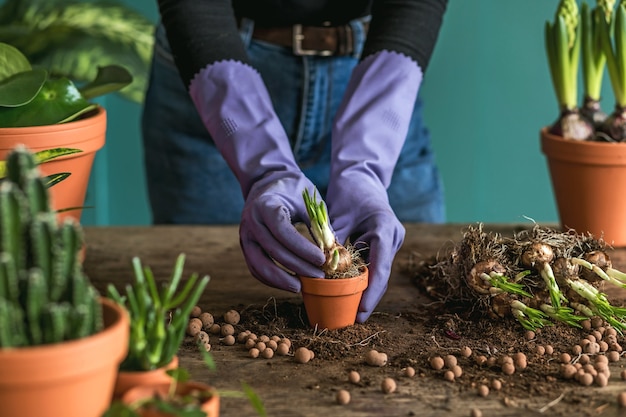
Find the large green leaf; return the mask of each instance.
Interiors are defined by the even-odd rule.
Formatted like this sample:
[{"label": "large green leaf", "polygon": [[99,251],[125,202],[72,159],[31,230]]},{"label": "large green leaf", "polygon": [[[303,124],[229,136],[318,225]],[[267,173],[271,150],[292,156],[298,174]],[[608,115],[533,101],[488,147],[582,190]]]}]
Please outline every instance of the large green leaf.
[{"label": "large green leaf", "polygon": [[109,65],[104,67],[99,67],[96,77],[93,81],[79,88],[79,90],[84,98],[88,100],[108,93],[117,91],[131,83],[133,79],[130,73],[125,68],[115,65]]},{"label": "large green leaf", "polygon": [[16,127],[50,125],[74,120],[78,116],[96,108],[96,105],[90,103],[82,97],[75,85],[69,79],[64,78],[54,80],[48,79],[35,98],[29,103],[23,106],[7,108],[0,108],[0,127]]},{"label": "large green leaf", "polygon": [[5,43],[0,42],[0,81],[4,80],[18,73],[31,70],[31,66],[27,58],[15,47]]},{"label": "large green leaf", "polygon": [[0,40],[16,46],[27,56],[32,64],[40,65],[50,70],[51,74],[65,76],[77,82],[84,82],[94,79],[97,66],[116,64],[125,67],[133,75],[133,82],[119,92],[123,95],[135,101],[142,101],[147,83],[149,65],[152,53],[154,25],[150,20],[132,8],[121,3],[97,0],[89,1],[63,0],[5,0],[5,4],[0,7]]},{"label": "large green leaf", "polygon": [[28,70],[15,74],[8,78],[0,81],[0,107],[15,107],[24,105],[32,101],[37,95],[43,86],[47,78],[47,71],[43,69]]}]

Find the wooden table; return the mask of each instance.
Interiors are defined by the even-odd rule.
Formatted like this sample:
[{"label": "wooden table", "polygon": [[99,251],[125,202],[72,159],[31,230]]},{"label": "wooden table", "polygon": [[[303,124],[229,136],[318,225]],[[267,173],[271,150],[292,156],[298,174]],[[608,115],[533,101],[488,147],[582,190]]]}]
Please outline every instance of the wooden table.
[{"label": "wooden table", "polygon": [[[102,292],[108,283],[121,285],[132,280],[131,258],[138,255],[145,265],[149,265],[158,279],[167,279],[178,253],[186,253],[185,275],[194,272],[211,275],[211,281],[198,304],[214,314],[220,314],[238,305],[262,305],[272,298],[298,300],[300,296],[267,287],[256,280],[249,273],[240,249],[237,228],[233,226],[160,226],[156,227],[86,227],[87,253],[85,267],[87,274]],[[391,395],[363,395],[346,407],[334,403],[334,390],[337,385],[337,376],[326,373],[323,366],[299,365],[288,359],[251,360],[242,348],[218,346],[212,351],[218,366],[216,372],[209,372],[202,367],[198,355],[181,354],[181,365],[190,369],[194,377],[208,381],[222,390],[240,390],[242,380],[252,386],[262,399],[270,416],[321,416],[325,415],[358,416],[399,416],[424,415],[469,416],[470,407],[479,403],[484,415],[544,415],[526,408],[504,407],[499,400],[489,401],[469,394],[454,396],[443,393],[438,397],[430,393],[425,403],[418,380],[411,389]],[[377,309],[391,315],[398,312],[415,309],[415,299],[421,296],[406,274],[402,274],[402,264],[415,255],[432,255],[461,239],[465,224],[425,225],[409,224],[405,242],[397,256],[388,291]],[[245,399],[224,397],[222,401],[221,416],[254,416],[254,412]],[[509,235],[520,225],[487,225],[486,229]],[[626,250],[617,250],[611,255],[617,267],[623,268],[626,264]],[[613,384],[604,389],[623,390],[624,386]],[[603,415],[612,415],[606,409]]]}]

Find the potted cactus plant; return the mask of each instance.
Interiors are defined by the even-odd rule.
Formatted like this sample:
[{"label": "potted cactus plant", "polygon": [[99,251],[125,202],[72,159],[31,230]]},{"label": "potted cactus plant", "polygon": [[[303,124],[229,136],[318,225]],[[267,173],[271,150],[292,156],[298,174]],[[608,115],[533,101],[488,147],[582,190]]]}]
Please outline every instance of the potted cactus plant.
[{"label": "potted cactus plant", "polygon": [[70,217],[59,223],[55,212],[51,209],[48,191],[32,153],[20,145],[7,157],[7,175],[0,183],[0,401],[3,417],[99,417],[109,404],[118,367],[128,350],[128,317],[124,309],[107,299],[101,298],[84,273],[78,257],[82,242],[82,232],[78,223]]},{"label": "potted cactus plant", "polygon": [[210,278],[206,276],[201,278],[195,273],[188,278],[181,290],[177,292],[181,281],[185,258],[185,254],[180,254],[177,259],[170,279],[158,288],[156,280],[150,268],[142,266],[141,261],[138,257],[133,258],[134,282],[125,286],[125,292],[120,293],[114,285],[110,284],[107,289],[108,297],[128,310],[130,318],[130,333],[127,356],[120,365],[120,371],[117,378],[114,393],[116,397],[120,397],[133,386],[142,385],[152,385],[156,383],[170,383],[170,378],[165,371],[178,367],[178,362],[176,354],[183,341],[191,310],[197,303]]},{"label": "potted cactus plant", "polygon": [[[618,191],[626,187],[626,147],[623,143],[625,129],[626,83],[624,77],[626,65],[626,1],[622,0],[615,6],[615,0],[597,0],[594,8],[584,3],[579,11],[576,0],[561,0],[557,8],[554,22],[546,22],[545,33],[546,49],[553,86],[561,109],[561,115],[555,124],[541,129],[541,148],[547,160],[560,221],[563,229],[575,229],[580,234],[590,233],[597,237],[602,237],[612,246],[626,246],[626,195]],[[599,106],[599,95],[605,69],[608,71],[615,96],[616,110],[606,118]],[[583,65],[583,79],[585,88],[583,112],[578,112],[577,75],[581,60]]]},{"label": "potted cactus plant", "polygon": [[354,324],[362,294],[368,285],[368,269],[357,250],[350,245],[346,246],[340,244],[331,228],[326,206],[322,199],[318,201],[316,191],[312,195],[306,189],[302,192],[310,223],[309,230],[313,238],[325,255],[326,261],[322,267],[325,274],[325,278],[300,277],[302,288],[302,295],[309,323],[313,327],[333,329],[341,328]]}]

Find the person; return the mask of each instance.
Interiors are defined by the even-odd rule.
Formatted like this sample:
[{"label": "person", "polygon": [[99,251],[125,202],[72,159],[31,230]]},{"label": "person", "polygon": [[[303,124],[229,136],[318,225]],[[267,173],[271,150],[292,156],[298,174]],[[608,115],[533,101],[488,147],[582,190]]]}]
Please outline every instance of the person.
[{"label": "person", "polygon": [[241,249],[251,274],[265,284],[288,291],[300,292],[299,276],[322,277],[323,252],[293,225],[308,220],[302,197],[303,189],[316,190],[324,199],[338,242],[352,241],[362,250],[370,270],[369,284],[359,307],[357,322],[367,320],[387,289],[392,263],[406,235],[401,222],[444,222],[443,191],[428,133],[422,119],[422,103],[417,94],[441,27],[447,0],[284,0],[158,0],[160,17],[149,84],[142,117],[143,142],[149,200],[155,224],[239,224]]}]

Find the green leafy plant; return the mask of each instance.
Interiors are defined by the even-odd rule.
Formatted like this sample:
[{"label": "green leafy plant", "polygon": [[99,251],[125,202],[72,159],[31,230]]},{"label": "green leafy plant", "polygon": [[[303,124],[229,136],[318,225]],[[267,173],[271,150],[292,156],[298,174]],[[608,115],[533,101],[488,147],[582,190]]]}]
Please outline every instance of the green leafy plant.
[{"label": "green leafy plant", "polygon": [[191,310],[197,303],[210,278],[206,276],[199,278],[198,274],[192,274],[183,287],[181,291],[176,293],[181,281],[185,258],[185,254],[179,254],[171,278],[159,288],[150,267],[143,267],[138,257],[133,257],[134,282],[125,286],[125,294],[121,295],[112,283],[107,288],[107,296],[128,310],[130,317],[129,353],[120,366],[120,370],[133,371],[154,370],[170,363],[183,341]]},{"label": "green leafy plant", "polygon": [[24,146],[18,146],[7,156],[7,176],[0,181],[0,347],[17,347],[47,344],[82,338],[98,332],[103,326],[99,295],[83,272],[79,254],[82,243],[82,231],[79,224],[70,218],[59,224],[55,213],[51,210],[46,182],[40,175],[35,157]]},{"label": "green leafy plant", "polygon": [[88,100],[100,95],[119,90],[132,82],[132,77],[126,69],[117,65],[112,65],[98,68],[96,79],[79,88],[68,78],[51,76],[47,70],[42,68],[33,68],[27,59],[17,48],[5,43],[0,43],[0,127],[18,127],[47,125],[70,122],[97,109],[98,106]]},{"label": "green leafy plant", "polygon": [[616,8],[608,20],[604,19],[600,20],[600,37],[602,50],[606,58],[606,63],[615,99],[615,109],[598,128],[598,131],[603,134],[603,139],[620,142],[626,140],[626,1],[620,0]]},{"label": "green leafy plant", "polygon": [[544,34],[550,74],[560,110],[560,114],[557,120],[550,128],[550,133],[569,139],[586,140],[592,137],[594,129],[590,122],[580,114],[577,95],[578,70],[580,65],[581,35],[581,28],[578,7],[576,0],[561,0],[555,15],[554,22],[546,22]]},{"label": "green leafy plant", "polygon": [[47,69],[55,76],[63,76],[80,83],[87,82],[96,78],[97,67],[115,64],[124,67],[132,74],[134,79],[132,83],[120,91],[121,95],[135,102],[142,102],[146,88],[153,43],[154,24],[134,8],[115,0],[4,0],[0,6],[0,41],[12,45],[24,53],[32,64]]},{"label": "green leafy plant", "polygon": [[598,1],[594,8],[590,8],[586,2],[581,5],[580,14],[582,28],[581,33],[582,40],[581,43],[582,69],[584,93],[584,100],[581,108],[581,112],[589,121],[590,119],[595,130],[604,122],[607,116],[602,110],[600,105],[601,93],[601,89],[605,71],[606,63],[606,56],[602,47],[601,37],[604,30],[603,24],[610,21],[615,0]]}]

